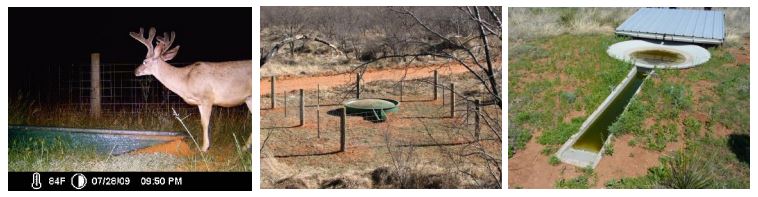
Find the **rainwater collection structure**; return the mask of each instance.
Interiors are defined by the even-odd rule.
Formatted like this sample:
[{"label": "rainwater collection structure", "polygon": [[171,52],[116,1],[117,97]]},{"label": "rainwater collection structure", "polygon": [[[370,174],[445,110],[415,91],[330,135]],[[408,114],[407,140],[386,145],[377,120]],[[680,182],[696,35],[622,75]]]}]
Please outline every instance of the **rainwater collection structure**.
[{"label": "rainwater collection structure", "polygon": [[630,101],[639,90],[647,77],[656,69],[680,69],[689,68],[707,62],[710,58],[710,53],[704,48],[697,45],[717,45],[723,43],[725,36],[724,13],[720,11],[681,9],[641,8],[618,27],[615,34],[631,37],[635,39],[614,44],[608,48],[607,53],[612,57],[635,65],[623,80],[588,118],[584,122],[577,133],[572,136],[562,146],[556,154],[561,161],[570,164],[581,167],[595,168],[600,160],[612,134],[608,129],[623,112]]}]

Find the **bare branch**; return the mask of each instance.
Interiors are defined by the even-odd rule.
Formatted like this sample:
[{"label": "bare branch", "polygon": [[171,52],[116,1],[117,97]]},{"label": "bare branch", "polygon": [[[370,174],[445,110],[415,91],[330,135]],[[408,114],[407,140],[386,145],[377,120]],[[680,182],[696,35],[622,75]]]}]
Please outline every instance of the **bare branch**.
[{"label": "bare branch", "polygon": [[267,54],[261,56],[260,63],[260,67],[263,67],[267,61],[275,56],[280,48],[285,44],[291,43],[296,41],[299,40],[309,40],[318,42],[324,44],[328,46],[347,58],[347,55],[343,52],[336,46],[324,40],[317,37],[310,37],[306,35],[299,34],[294,36],[285,38],[279,42],[274,44],[274,45],[269,51]]}]

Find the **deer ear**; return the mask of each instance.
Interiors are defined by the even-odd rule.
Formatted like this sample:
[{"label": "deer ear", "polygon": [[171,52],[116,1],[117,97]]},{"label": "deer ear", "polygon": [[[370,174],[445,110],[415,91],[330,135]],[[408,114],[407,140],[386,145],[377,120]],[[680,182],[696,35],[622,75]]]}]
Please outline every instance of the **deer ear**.
[{"label": "deer ear", "polygon": [[165,52],[161,55],[161,57],[164,61],[168,61],[174,58],[177,54],[180,47],[180,46],[177,45],[177,46]]}]

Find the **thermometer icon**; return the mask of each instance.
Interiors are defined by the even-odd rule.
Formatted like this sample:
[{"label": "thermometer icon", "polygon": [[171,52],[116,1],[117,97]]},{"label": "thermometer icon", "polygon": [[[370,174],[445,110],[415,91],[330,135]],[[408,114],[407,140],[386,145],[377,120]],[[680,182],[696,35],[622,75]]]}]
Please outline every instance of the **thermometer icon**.
[{"label": "thermometer icon", "polygon": [[33,183],[31,185],[32,188],[36,190],[41,188],[40,175],[39,173],[35,172],[33,175]]}]

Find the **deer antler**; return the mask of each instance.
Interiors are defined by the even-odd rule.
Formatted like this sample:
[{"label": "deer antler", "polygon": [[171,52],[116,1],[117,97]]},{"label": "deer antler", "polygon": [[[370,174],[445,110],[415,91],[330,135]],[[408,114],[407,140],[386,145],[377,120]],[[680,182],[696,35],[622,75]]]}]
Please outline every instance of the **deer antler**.
[{"label": "deer antler", "polygon": [[175,32],[173,31],[169,34],[165,32],[164,32],[163,36],[157,36],[158,44],[159,45],[161,50],[161,54],[162,54],[168,51],[173,43],[175,39]]},{"label": "deer antler", "polygon": [[143,37],[144,33],[144,29],[142,28],[141,27],[139,33],[135,32],[130,32],[130,36],[134,38],[136,40],[140,42],[147,47],[148,51],[147,50],[146,58],[151,57],[153,54],[153,50],[154,48],[152,43],[155,36],[156,30],[155,28],[151,27],[149,30],[148,37],[146,38]]}]

